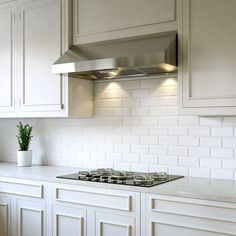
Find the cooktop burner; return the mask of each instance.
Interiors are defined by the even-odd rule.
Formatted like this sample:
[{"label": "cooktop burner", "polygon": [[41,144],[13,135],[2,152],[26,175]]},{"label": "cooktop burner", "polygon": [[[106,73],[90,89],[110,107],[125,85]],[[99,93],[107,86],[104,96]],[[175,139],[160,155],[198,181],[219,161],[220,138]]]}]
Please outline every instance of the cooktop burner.
[{"label": "cooktop burner", "polygon": [[85,181],[100,182],[114,184],[118,184],[135,186],[146,187],[150,187],[175,180],[183,177],[185,176],[175,175],[169,175],[165,172],[150,172],[152,173],[136,172],[123,171],[115,170],[110,168],[106,169],[101,168],[101,169],[94,170],[90,171],[80,171],[77,173],[69,174],[67,175],[57,176],[57,178],[76,180]]}]

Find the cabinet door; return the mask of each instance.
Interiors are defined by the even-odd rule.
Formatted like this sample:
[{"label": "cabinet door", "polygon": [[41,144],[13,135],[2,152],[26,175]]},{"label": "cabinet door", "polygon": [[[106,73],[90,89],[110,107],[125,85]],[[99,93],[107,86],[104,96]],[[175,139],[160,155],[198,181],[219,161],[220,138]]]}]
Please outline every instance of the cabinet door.
[{"label": "cabinet door", "polygon": [[169,235],[180,236],[219,236],[227,236],[228,234],[217,233],[209,231],[194,229],[183,227],[176,226],[172,225],[165,224],[153,223],[152,227],[152,231],[151,234],[147,234],[146,236],[165,236]]},{"label": "cabinet door", "polygon": [[98,213],[97,211],[96,216],[96,236],[132,236],[136,235],[135,230],[135,220],[133,217],[129,217],[117,215],[102,213]]},{"label": "cabinet door", "polygon": [[128,37],[146,34],[160,33],[161,32],[176,30],[177,29],[176,20],[176,0],[145,0],[147,1],[139,0],[96,0],[74,0],[73,10],[74,8],[74,44],[78,44],[120,38]]},{"label": "cabinet door", "polygon": [[3,236],[10,236],[10,199],[4,197],[0,197],[0,235]]},{"label": "cabinet door", "polygon": [[179,34],[180,38],[180,50],[182,58],[180,59],[179,76],[180,97],[182,97],[181,106],[183,114],[200,115],[236,115],[236,76],[235,72],[236,62],[236,30],[235,26],[236,16],[235,12],[236,4],[236,0],[183,0],[183,22],[179,24],[180,26]]},{"label": "cabinet door", "polygon": [[65,28],[66,28],[64,20],[66,18],[65,13],[64,0],[39,0],[20,4],[19,9],[19,32],[20,38],[19,42],[20,54],[20,81],[19,92],[20,96],[19,101],[19,116],[53,116],[53,112],[58,112],[63,110],[64,85],[65,82],[60,75],[52,75],[51,68],[52,64],[58,59],[66,47],[66,35]]},{"label": "cabinet door", "polygon": [[45,235],[46,223],[46,216],[45,211],[46,213],[46,208],[44,204],[35,202],[19,200],[17,202],[17,218],[18,216],[17,223],[17,228],[18,232],[17,236],[43,236]]},{"label": "cabinet door", "polygon": [[59,206],[53,206],[53,235],[56,236],[69,236],[67,235],[74,236],[85,236],[86,234],[86,211],[74,208],[71,208]]},{"label": "cabinet door", "polygon": [[15,20],[16,12],[16,2],[13,2],[0,5],[0,30],[1,34],[0,39],[0,69],[1,73],[0,80],[0,117],[14,116],[16,111],[15,106],[15,100],[16,66],[16,18]]}]

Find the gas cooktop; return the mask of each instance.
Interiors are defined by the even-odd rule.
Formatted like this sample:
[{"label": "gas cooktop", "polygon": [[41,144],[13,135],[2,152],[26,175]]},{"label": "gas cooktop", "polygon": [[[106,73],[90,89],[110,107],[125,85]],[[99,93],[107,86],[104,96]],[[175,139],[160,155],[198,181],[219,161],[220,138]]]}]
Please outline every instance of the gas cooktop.
[{"label": "gas cooktop", "polygon": [[165,183],[182,178],[185,176],[175,175],[169,175],[165,172],[153,172],[149,173],[141,172],[135,172],[123,171],[115,170],[110,168],[106,169],[100,168],[102,169],[98,169],[90,171],[80,171],[77,173],[69,174],[67,175],[57,176],[57,178],[76,180],[85,181],[100,182],[104,183],[117,184],[127,185],[131,186],[150,187]]}]

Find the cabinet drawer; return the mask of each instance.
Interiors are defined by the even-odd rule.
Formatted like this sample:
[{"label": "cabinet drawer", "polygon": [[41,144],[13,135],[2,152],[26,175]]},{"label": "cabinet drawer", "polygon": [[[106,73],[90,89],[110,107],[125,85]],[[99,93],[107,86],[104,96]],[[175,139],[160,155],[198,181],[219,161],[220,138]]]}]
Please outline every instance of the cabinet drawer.
[{"label": "cabinet drawer", "polygon": [[54,191],[55,201],[63,202],[93,206],[106,208],[124,211],[130,212],[134,210],[135,195],[131,193],[117,190],[110,190],[94,188],[77,186],[70,186],[55,186]]},{"label": "cabinet drawer", "polygon": [[0,177],[0,193],[16,194],[19,195],[38,198],[43,198],[43,194],[44,186],[41,184],[37,182],[32,181],[15,179],[9,178]]},{"label": "cabinet drawer", "polygon": [[199,200],[174,197],[155,195],[147,195],[147,202],[149,211],[154,213],[166,213],[182,215],[187,216],[197,217],[211,219],[226,221],[231,222],[236,222],[236,204],[209,201],[203,200]]}]

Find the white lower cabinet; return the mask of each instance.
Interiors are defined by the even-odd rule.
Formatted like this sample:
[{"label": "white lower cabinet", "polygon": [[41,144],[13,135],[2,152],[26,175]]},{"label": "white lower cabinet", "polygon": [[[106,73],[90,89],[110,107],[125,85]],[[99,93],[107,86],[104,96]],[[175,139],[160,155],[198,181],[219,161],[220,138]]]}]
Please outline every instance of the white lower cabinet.
[{"label": "white lower cabinet", "polygon": [[236,235],[236,204],[202,200],[158,195],[146,194],[144,198],[146,203],[143,209],[144,213],[142,216],[145,223],[145,229],[143,229],[143,236],[167,236],[171,235],[178,236],[223,236]]},{"label": "white lower cabinet", "polygon": [[[92,236],[141,236],[140,231],[140,193],[134,192],[89,187],[66,185],[57,185],[53,186],[54,192],[53,208],[54,236],[74,235]],[[67,233],[73,228],[73,232],[70,234]]]},{"label": "white lower cabinet", "polygon": [[76,185],[60,184],[6,178],[0,177],[0,236],[191,236],[236,236],[236,204],[232,203],[177,197],[119,190],[89,187]]},{"label": "white lower cabinet", "polygon": [[3,236],[10,236],[10,208],[11,204],[10,202],[10,198],[0,196],[0,235]]}]

